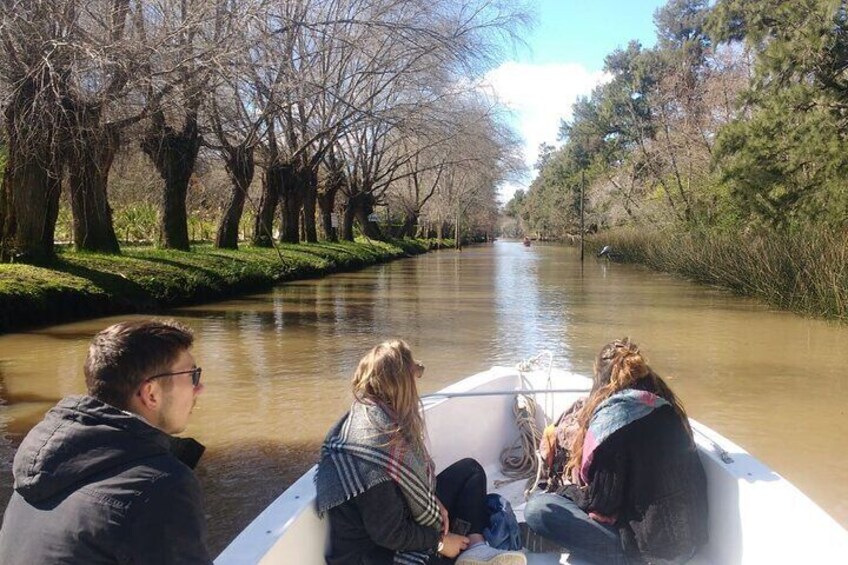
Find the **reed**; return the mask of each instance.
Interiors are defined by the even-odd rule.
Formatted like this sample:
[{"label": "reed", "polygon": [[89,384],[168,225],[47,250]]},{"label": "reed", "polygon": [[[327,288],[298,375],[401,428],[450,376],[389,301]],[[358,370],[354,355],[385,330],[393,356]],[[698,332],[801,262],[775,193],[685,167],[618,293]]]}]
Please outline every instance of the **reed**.
[{"label": "reed", "polygon": [[613,260],[644,264],[656,270],[677,274],[698,282],[723,287],[740,294],[759,298],[779,308],[821,317],[848,321],[848,234],[822,229],[808,229],[782,233],[749,234],[677,229],[653,230],[622,229],[596,234],[590,241],[599,249],[608,244],[613,248]]}]

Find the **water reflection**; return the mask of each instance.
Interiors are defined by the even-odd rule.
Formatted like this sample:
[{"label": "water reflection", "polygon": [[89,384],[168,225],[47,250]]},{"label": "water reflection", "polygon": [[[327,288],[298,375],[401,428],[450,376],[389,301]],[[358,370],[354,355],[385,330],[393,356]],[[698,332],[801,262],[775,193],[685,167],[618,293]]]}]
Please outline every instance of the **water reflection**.
[{"label": "water reflection", "polygon": [[[843,367],[848,366],[848,328],[772,311],[761,304],[633,266],[611,264],[589,256],[581,269],[576,249],[505,242],[458,251],[446,251],[323,279],[288,283],[267,294],[178,310],[172,314],[197,330],[196,358],[204,368],[205,388],[187,432],[209,447],[198,472],[208,501],[213,550],[219,551],[254,515],[315,461],[322,435],[349,404],[348,381],[359,357],[376,342],[394,336],[405,338],[428,367],[422,386],[428,392],[494,364],[511,364],[545,348],[555,353],[558,365],[588,374],[596,351],[610,339],[629,335],[644,347],[657,371],[672,381],[693,416],[742,445],[799,486],[838,519],[848,525],[848,458],[836,448],[848,433]],[[11,486],[10,467],[15,444],[59,397],[84,391],[82,367],[88,341],[95,332],[122,318],[107,318],[0,337],[0,505],[5,505]]]}]

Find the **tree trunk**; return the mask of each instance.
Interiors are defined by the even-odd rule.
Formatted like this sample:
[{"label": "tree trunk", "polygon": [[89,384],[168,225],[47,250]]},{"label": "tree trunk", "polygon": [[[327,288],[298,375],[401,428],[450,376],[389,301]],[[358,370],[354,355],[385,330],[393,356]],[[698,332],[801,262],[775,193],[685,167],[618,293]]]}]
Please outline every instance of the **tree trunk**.
[{"label": "tree trunk", "polygon": [[318,171],[311,167],[304,171],[304,178],[303,187],[304,191],[303,198],[303,226],[305,234],[305,241],[315,244],[318,240],[316,222],[316,213],[318,189]]},{"label": "tree trunk", "polygon": [[353,197],[349,197],[345,205],[343,217],[341,239],[347,241],[354,241],[353,227],[356,215],[356,204],[355,200],[358,195],[354,195]]},{"label": "tree trunk", "polygon": [[302,174],[291,165],[285,165],[283,172],[283,179],[280,192],[281,196],[281,215],[282,223],[280,235],[280,242],[287,243],[299,243],[300,219],[300,212],[302,204]]},{"label": "tree trunk", "polygon": [[151,159],[165,183],[160,220],[161,231],[159,245],[166,249],[190,250],[187,220],[186,199],[189,182],[193,172],[201,141],[198,128],[196,115],[190,113],[186,118],[185,125],[180,133],[165,124],[163,115],[160,113],[153,118],[153,126],[141,143],[142,149]]},{"label": "tree trunk", "polygon": [[332,215],[334,211],[336,190],[333,190],[328,186],[324,192],[318,196],[318,203],[320,208],[322,220],[322,225],[326,240],[332,242],[337,240],[336,228],[332,226]]},{"label": "tree trunk", "polygon": [[336,197],[343,184],[343,176],[331,173],[326,182],[324,192],[318,195],[318,201],[322,217],[322,222],[325,236],[328,241],[336,241],[338,237],[337,233],[337,229],[332,227],[332,215],[335,209],[335,203]]},{"label": "tree trunk", "polygon": [[2,204],[3,210],[0,214],[0,260],[9,261],[43,262],[51,259],[55,256],[54,243],[55,227],[58,213],[61,184],[58,164],[54,161],[53,140],[55,133],[49,126],[38,127],[38,122],[29,130],[20,129],[27,118],[34,110],[35,85],[33,79],[28,79],[15,92],[4,112],[6,123],[8,159],[2,185]]},{"label": "tree trunk", "polygon": [[418,213],[413,211],[407,211],[404,222],[398,231],[396,237],[402,238],[407,237],[414,237],[417,233]]},{"label": "tree trunk", "polygon": [[374,198],[370,193],[364,192],[356,195],[355,201],[354,212],[359,223],[363,234],[369,239],[382,240],[383,236],[377,223],[368,220],[368,216],[373,213],[374,202]]},{"label": "tree trunk", "polygon": [[[0,177],[0,262],[5,261],[4,246],[6,239],[6,227],[7,221],[11,222],[12,216],[11,211],[8,207],[9,198],[7,196],[7,185],[4,177]],[[5,165],[3,171],[5,174]]]},{"label": "tree trunk", "polygon": [[281,187],[283,182],[283,172],[284,166],[277,164],[267,166],[263,180],[262,193],[256,217],[252,245],[259,247],[271,247],[273,239],[273,221],[277,205],[280,198]]},{"label": "tree trunk", "polygon": [[68,181],[73,219],[73,233],[75,248],[79,251],[89,251],[111,253],[118,253],[120,250],[112,219],[112,212],[108,202],[107,193],[108,177],[118,146],[120,137],[118,131],[112,128],[97,126],[98,117],[92,115],[89,119],[77,112],[78,121],[71,125],[74,151],[67,159],[68,173]]},{"label": "tree trunk", "polygon": [[247,194],[255,172],[254,149],[243,145],[228,148],[225,158],[225,166],[232,183],[231,193],[225,209],[217,232],[215,246],[224,249],[238,249],[239,227]]}]

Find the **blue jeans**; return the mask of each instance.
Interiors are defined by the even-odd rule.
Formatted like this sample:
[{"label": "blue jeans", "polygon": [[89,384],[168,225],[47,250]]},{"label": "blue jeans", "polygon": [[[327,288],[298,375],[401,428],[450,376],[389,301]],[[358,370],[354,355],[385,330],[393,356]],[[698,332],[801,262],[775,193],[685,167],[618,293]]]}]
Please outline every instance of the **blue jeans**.
[{"label": "blue jeans", "polygon": [[534,532],[567,548],[572,556],[590,563],[627,565],[628,561],[623,551],[617,527],[605,525],[593,520],[570,499],[556,494],[540,492],[531,496],[525,507],[525,521]]}]

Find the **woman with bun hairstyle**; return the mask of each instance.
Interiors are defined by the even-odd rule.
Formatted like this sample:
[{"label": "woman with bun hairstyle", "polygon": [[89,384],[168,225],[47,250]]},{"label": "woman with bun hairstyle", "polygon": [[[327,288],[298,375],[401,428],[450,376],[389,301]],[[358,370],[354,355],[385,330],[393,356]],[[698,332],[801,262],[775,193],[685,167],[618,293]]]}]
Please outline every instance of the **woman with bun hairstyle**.
[{"label": "woman with bun hairstyle", "polygon": [[[497,550],[486,545],[482,533],[489,523],[486,501],[486,474],[478,462],[469,458],[458,461],[435,476],[433,463],[425,444],[425,425],[416,384],[425,367],[415,360],[407,344],[400,340],[391,340],[374,347],[360,362],[352,380],[354,400],[350,410],[329,432],[322,447],[316,479],[317,507],[320,514],[328,514],[330,523],[330,550],[326,558],[328,565],[446,564],[469,565],[527,565],[524,553]],[[460,524],[465,532],[453,533]]]},{"label": "woman with bun hairstyle", "polygon": [[627,338],[606,344],[595,361],[592,390],[578,418],[579,426],[574,438],[565,472],[568,482],[555,493],[540,492],[532,496],[525,507],[525,520],[532,530],[568,549],[572,555],[592,563],[686,563],[707,541],[707,498],[705,474],[694,444],[687,416],[681,403],[665,382],[648,365],[637,345]]}]

